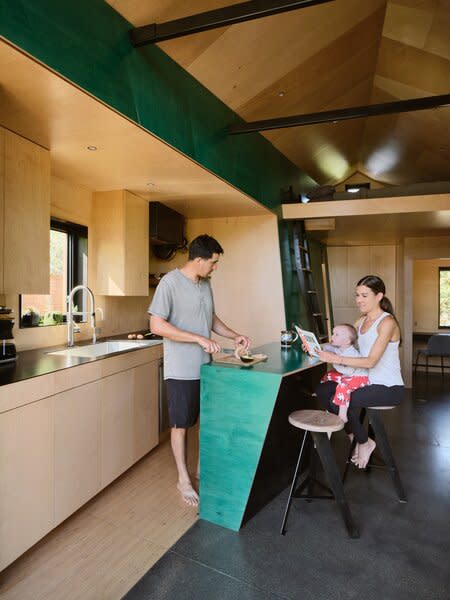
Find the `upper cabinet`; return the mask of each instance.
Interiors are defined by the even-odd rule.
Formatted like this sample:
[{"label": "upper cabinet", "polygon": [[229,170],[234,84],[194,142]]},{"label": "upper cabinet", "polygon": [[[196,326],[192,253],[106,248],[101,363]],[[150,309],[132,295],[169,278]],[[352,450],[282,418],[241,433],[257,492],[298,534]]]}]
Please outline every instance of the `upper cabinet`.
[{"label": "upper cabinet", "polygon": [[24,293],[47,294],[49,290],[50,188],[50,155],[49,151],[5,129],[0,128],[0,208],[2,217],[0,229],[0,293]]},{"label": "upper cabinet", "polygon": [[92,286],[97,294],[117,296],[148,296],[149,246],[149,209],[147,201],[125,190],[106,192],[97,192],[93,194],[92,224],[90,236],[92,263]]}]

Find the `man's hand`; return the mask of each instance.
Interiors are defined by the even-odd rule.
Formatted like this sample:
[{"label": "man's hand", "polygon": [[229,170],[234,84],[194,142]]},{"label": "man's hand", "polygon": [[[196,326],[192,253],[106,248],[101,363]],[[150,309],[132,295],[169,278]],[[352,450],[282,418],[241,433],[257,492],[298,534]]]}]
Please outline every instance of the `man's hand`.
[{"label": "man's hand", "polygon": [[236,348],[240,347],[244,350],[248,350],[250,348],[251,342],[249,338],[243,335],[239,334],[237,336],[233,338],[234,343]]},{"label": "man's hand", "polygon": [[211,354],[216,353],[221,351],[221,348],[219,344],[215,341],[214,340],[203,337],[200,336],[198,340],[198,344],[202,347],[204,351]]}]

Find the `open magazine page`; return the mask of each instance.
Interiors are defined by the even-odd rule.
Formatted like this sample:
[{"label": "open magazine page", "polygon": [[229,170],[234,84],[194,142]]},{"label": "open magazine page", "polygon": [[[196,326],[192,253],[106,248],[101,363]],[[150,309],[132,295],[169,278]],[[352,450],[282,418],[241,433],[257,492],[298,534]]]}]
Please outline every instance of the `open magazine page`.
[{"label": "open magazine page", "polygon": [[295,328],[300,338],[308,353],[309,354],[314,357],[318,357],[318,352],[321,350],[321,346],[316,337],[314,333],[303,329],[296,325],[295,324]]}]

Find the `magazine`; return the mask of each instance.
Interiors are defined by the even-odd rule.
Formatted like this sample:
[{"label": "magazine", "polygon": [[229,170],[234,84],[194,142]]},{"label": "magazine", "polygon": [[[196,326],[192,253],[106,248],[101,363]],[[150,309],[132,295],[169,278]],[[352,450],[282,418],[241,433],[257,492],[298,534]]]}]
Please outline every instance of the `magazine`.
[{"label": "magazine", "polygon": [[304,346],[309,354],[314,357],[318,357],[318,350],[322,349],[320,344],[317,339],[314,333],[303,329],[297,325],[294,326]]}]

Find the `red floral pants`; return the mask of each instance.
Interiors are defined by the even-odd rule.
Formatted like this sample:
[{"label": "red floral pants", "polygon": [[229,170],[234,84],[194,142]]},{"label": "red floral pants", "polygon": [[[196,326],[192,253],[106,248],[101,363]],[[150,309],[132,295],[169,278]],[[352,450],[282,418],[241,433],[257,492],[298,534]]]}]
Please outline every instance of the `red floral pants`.
[{"label": "red floral pants", "polygon": [[322,377],[321,382],[322,383],[329,381],[333,381],[338,383],[333,400],[333,403],[339,406],[343,405],[348,406],[350,402],[350,396],[353,391],[357,389],[368,385],[369,381],[367,376],[357,375],[346,376],[334,370],[330,370]]}]

